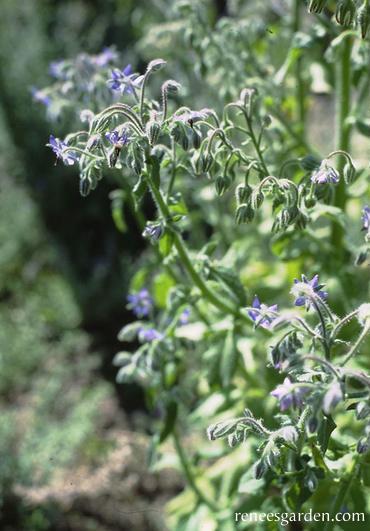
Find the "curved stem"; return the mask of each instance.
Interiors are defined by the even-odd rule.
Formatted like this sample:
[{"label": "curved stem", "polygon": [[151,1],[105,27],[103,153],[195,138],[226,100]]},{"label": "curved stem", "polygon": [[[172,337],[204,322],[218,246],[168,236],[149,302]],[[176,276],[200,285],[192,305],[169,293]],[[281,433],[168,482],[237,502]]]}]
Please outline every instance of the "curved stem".
[{"label": "curved stem", "polygon": [[266,177],[270,174],[263,157],[262,151],[260,146],[260,142],[258,142],[253,129],[252,125],[252,121],[247,112],[244,111],[244,114],[246,121],[250,137],[254,146],[263,171]]},{"label": "curved stem", "polygon": [[323,339],[322,342],[324,349],[325,354],[325,358],[330,361],[330,350],[328,342],[326,326],[324,318],[317,302],[312,298],[311,301],[319,317],[321,323]]},{"label": "curved stem", "polygon": [[140,111],[140,118],[142,126],[144,126],[143,116],[144,114],[144,101],[146,84],[151,72],[150,70],[147,70],[143,78],[140,95],[139,107]]},{"label": "curved stem", "polygon": [[176,163],[177,165],[176,156],[176,146],[175,142],[173,138],[171,138],[172,150],[172,159],[171,174],[170,181],[168,187],[166,196],[167,200],[171,194],[175,180],[176,174]]},{"label": "curved stem", "polygon": [[[207,300],[221,311],[235,316],[250,324],[248,317],[240,312],[240,310],[230,302],[223,299],[210,289],[204,280],[196,270],[190,257],[184,242],[181,236],[176,230],[172,230],[174,246],[175,246],[181,261],[187,272],[194,283],[198,288],[202,294]],[[171,214],[160,190],[156,185],[151,173],[148,173],[147,177],[148,183],[154,199],[163,218],[169,222]]]},{"label": "curved stem", "polygon": [[370,330],[370,324],[367,324],[363,329],[357,340],[350,350],[347,354],[343,361],[342,361],[340,365],[343,366],[349,362],[350,360],[354,355],[369,332]]},{"label": "curved stem", "polygon": [[174,445],[187,481],[189,486],[193,491],[199,500],[209,507],[213,511],[218,512],[219,508],[216,503],[210,500],[205,496],[197,485],[194,477],[187,457],[180,441],[180,439],[176,429],[173,432],[173,437]]},{"label": "curved stem", "polygon": [[356,309],[343,318],[333,329],[331,335],[330,341],[333,342],[343,326],[344,326],[352,319],[358,314],[358,309]]}]

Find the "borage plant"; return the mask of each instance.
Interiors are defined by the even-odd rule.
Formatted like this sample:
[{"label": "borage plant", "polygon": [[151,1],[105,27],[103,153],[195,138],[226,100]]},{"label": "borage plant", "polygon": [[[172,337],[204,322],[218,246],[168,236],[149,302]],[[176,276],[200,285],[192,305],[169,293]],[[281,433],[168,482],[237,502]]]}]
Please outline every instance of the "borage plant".
[{"label": "borage plant", "polygon": [[[155,412],[151,463],[155,468],[166,462],[165,442],[170,435],[190,490],[177,497],[169,506],[170,525],[175,529],[200,528],[206,522],[232,530],[234,512],[316,510],[334,513],[349,509],[364,512],[366,488],[369,484],[370,413],[368,364],[362,358],[370,326],[370,307],[363,294],[368,288],[369,207],[359,198],[368,192],[367,160],[350,154],[352,131],[368,136],[367,118],[361,115],[367,96],[369,46],[366,42],[368,3],[340,2],[309,2],[309,9],[318,18],[303,20],[300,2],[292,2],[292,17],[283,11],[268,33],[257,30],[248,7],[244,18],[219,20],[218,31],[210,35],[203,4],[180,2],[177,9],[191,26],[185,34],[196,61],[202,59],[201,76],[225,81],[230,99],[221,109],[181,101],[181,85],[175,80],[162,78],[166,61],[154,58],[141,76],[128,67],[109,69],[116,55],[98,65],[97,56],[83,56],[90,67],[88,90],[81,90],[81,61],[58,63],[58,82],[44,91],[46,105],[59,100],[61,87],[70,80],[74,88],[67,105],[77,110],[88,127],[59,139],[51,136],[48,144],[63,163],[80,167],[80,193],[86,197],[106,175],[120,186],[111,193],[113,216],[119,230],[125,230],[123,209],[129,207],[144,238],[150,243],[142,266],[133,278],[127,304],[138,320],[121,328],[119,340],[140,346],[133,351],[124,350],[115,356],[119,382],[137,381],[145,388],[149,405]],[[335,145],[333,150],[313,148],[307,131],[308,95],[315,80],[307,74],[312,66],[329,72],[325,90],[333,93],[336,101]],[[234,26],[235,45],[243,49],[250,73],[240,69],[231,71],[232,84],[222,75],[226,63],[235,64],[226,38]],[[286,301],[289,281],[296,309],[284,312],[278,308]],[[156,217],[147,221],[144,201],[150,195],[156,208]],[[207,432],[211,441],[227,438],[233,453],[219,440],[214,447],[205,443],[203,427],[212,423]],[[196,442],[192,458],[186,455],[184,441]],[[319,281],[318,272],[328,280],[328,292]],[[276,32],[284,45],[275,54]],[[237,37],[250,28],[245,44]],[[264,355],[271,343],[267,369]],[[276,415],[276,399],[283,414]],[[360,209],[365,242],[361,235]]]}]

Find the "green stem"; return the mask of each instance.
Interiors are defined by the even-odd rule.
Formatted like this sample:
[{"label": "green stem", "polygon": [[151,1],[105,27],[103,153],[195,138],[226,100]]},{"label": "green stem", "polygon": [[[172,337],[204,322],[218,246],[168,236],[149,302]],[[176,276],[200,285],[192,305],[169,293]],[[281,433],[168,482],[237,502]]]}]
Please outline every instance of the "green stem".
[{"label": "green stem", "polygon": [[173,435],[174,445],[182,467],[189,486],[193,491],[199,500],[209,507],[213,512],[218,512],[219,508],[215,503],[204,496],[200,489],[197,485],[194,477],[189,463],[177,432],[175,428]]},{"label": "green stem", "polygon": [[[228,314],[231,314],[244,320],[250,324],[247,316],[241,313],[237,307],[221,298],[208,287],[206,283],[196,270],[190,257],[184,242],[180,234],[176,230],[172,230],[174,246],[176,247],[180,260],[194,283],[198,288],[204,297],[212,304],[220,310]],[[155,181],[150,173],[147,176],[148,183],[158,208],[163,218],[169,223],[171,214],[161,192],[155,183]],[[152,171],[156,171],[156,169],[152,167]]]},{"label": "green stem", "polygon": [[173,186],[175,181],[176,173],[176,163],[177,165],[176,156],[176,145],[174,140],[172,137],[171,141],[172,147],[172,159],[171,174],[170,181],[168,186],[167,193],[166,195],[168,199],[172,192]]},{"label": "green stem", "polygon": [[147,70],[143,78],[140,96],[139,108],[140,110],[140,118],[142,126],[144,126],[144,106],[145,90],[147,82],[148,79],[152,71],[148,70]]},{"label": "green stem", "polygon": [[[351,100],[351,56],[353,37],[348,34],[341,44],[341,55],[340,60],[337,66],[336,79],[336,144],[335,149],[348,152],[350,148],[351,126],[346,122],[350,112]],[[335,199],[335,206],[345,211],[346,201],[346,185],[342,177],[336,188]],[[334,222],[332,228],[332,242],[334,247],[340,254],[343,250],[342,243],[344,232],[343,227]],[[345,162],[342,158],[338,165],[339,174],[343,172]]]},{"label": "green stem", "polygon": [[260,142],[258,142],[253,129],[252,122],[252,121],[247,112],[243,112],[247,123],[249,134],[253,144],[265,176],[269,176],[270,174],[263,157],[262,151],[260,146]]},{"label": "green stem", "polygon": [[368,333],[369,333],[370,329],[370,324],[368,324],[368,325],[364,327],[356,342],[355,343],[347,354],[345,358],[340,364],[342,366],[346,365],[355,354],[358,349]]},{"label": "green stem", "polygon": [[321,323],[323,340],[322,339],[322,343],[324,348],[325,358],[326,360],[330,360],[330,349],[327,334],[326,326],[325,321],[320,308],[316,301],[314,299],[310,299],[319,317]]},{"label": "green stem", "polygon": [[[347,477],[342,479],[340,488],[333,502],[330,513],[330,518],[334,519],[336,514],[339,513],[345,502],[345,500],[356,477],[358,472],[358,463],[359,455],[353,460],[352,468]],[[323,531],[331,531],[334,527],[336,523],[335,520],[329,520],[326,524]]]}]

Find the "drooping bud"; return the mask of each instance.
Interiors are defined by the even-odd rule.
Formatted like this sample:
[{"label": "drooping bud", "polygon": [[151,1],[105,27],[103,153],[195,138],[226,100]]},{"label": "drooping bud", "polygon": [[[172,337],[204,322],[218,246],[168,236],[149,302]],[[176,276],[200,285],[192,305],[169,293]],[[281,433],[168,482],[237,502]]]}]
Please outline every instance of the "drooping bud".
[{"label": "drooping bud", "polygon": [[236,199],[238,206],[239,204],[247,202],[250,197],[252,193],[252,187],[248,184],[242,185],[244,184],[239,184],[236,188]]},{"label": "drooping bud", "polygon": [[341,386],[339,382],[335,381],[329,388],[325,394],[323,400],[322,406],[323,410],[326,415],[330,414],[334,408],[343,398],[343,394]]},{"label": "drooping bud", "polygon": [[101,144],[101,135],[99,134],[95,134],[91,136],[90,137],[86,144],[86,150],[91,151],[99,145]]},{"label": "drooping bud", "polygon": [[315,433],[317,431],[319,423],[317,418],[316,416],[312,416],[308,419],[307,426],[308,432],[311,434]]},{"label": "drooping bud", "polygon": [[370,407],[368,403],[363,401],[356,404],[356,416],[357,420],[362,420],[366,418],[370,415]]},{"label": "drooping bud", "polygon": [[317,14],[321,13],[327,2],[327,0],[310,0],[308,7],[308,11],[311,13],[317,13]]},{"label": "drooping bud", "polygon": [[186,151],[189,147],[189,140],[187,132],[187,130],[184,124],[180,122],[176,122],[172,127],[170,131],[171,136],[173,137],[176,143],[180,144],[182,148]]},{"label": "drooping bud", "polygon": [[363,438],[358,441],[357,448],[356,448],[358,453],[361,454],[367,453],[370,447],[370,443],[368,438]]},{"label": "drooping bud", "polygon": [[201,157],[202,171],[205,173],[207,173],[210,169],[212,165],[213,161],[213,157],[212,157],[211,153],[207,152],[206,154]]},{"label": "drooping bud", "polygon": [[221,422],[212,425],[208,427],[207,432],[208,437],[210,441],[225,437],[234,432],[238,422],[237,420],[229,420]]},{"label": "drooping bud", "polygon": [[161,59],[157,59],[150,61],[147,67],[147,71],[154,72],[156,72],[163,68],[167,64],[165,60]]},{"label": "drooping bud", "polygon": [[157,121],[153,120],[149,120],[146,126],[146,131],[150,145],[153,146],[157,141],[161,131],[161,127],[159,123]]},{"label": "drooping bud", "polygon": [[311,172],[319,168],[321,162],[318,158],[313,155],[309,154],[299,160],[300,163],[303,169]]},{"label": "drooping bud", "polygon": [[261,460],[257,462],[254,469],[254,473],[255,479],[261,479],[267,470],[267,467],[263,460]]},{"label": "drooping bud", "polygon": [[262,204],[264,199],[264,195],[260,190],[256,189],[252,194],[251,199],[251,204],[254,210],[258,209]]},{"label": "drooping bud", "polygon": [[193,146],[195,149],[199,149],[199,148],[201,144],[202,138],[198,131],[197,131],[194,129],[192,129],[191,138]]},{"label": "drooping bud", "polygon": [[370,6],[368,0],[365,0],[360,8],[358,9],[357,14],[357,24],[359,25],[362,39],[365,39],[367,34],[368,29],[370,25]]},{"label": "drooping bud", "polygon": [[230,186],[231,182],[231,180],[228,176],[224,175],[222,176],[218,176],[216,179],[215,183],[216,193],[220,196],[221,196],[227,191]]},{"label": "drooping bud", "polygon": [[175,94],[180,90],[181,86],[182,85],[174,80],[168,80],[162,84],[162,91],[163,91],[169,94]]},{"label": "drooping bud", "polygon": [[336,20],[338,24],[346,27],[351,26],[354,20],[356,12],[356,6],[353,0],[341,0],[338,4],[336,9],[335,16]]},{"label": "drooping bud", "polygon": [[265,115],[262,119],[262,126],[263,128],[267,128],[271,125],[272,121],[272,119],[270,115]]},{"label": "drooping bud", "polygon": [[243,203],[237,208],[235,216],[236,223],[239,224],[246,223],[252,221],[254,217],[255,212],[250,203]]}]

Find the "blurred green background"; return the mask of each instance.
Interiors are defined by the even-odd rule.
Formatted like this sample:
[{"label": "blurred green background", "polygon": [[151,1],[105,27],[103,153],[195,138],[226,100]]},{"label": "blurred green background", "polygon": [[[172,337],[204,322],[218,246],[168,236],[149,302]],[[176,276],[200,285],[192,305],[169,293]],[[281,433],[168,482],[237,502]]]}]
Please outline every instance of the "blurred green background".
[{"label": "blurred green background", "polygon": [[[139,509],[166,497],[179,488],[177,477],[146,478],[143,468],[145,460],[141,453],[146,441],[133,434],[136,428],[145,434],[145,409],[141,390],[133,386],[116,386],[112,359],[117,350],[116,337],[118,329],[130,318],[125,307],[127,284],[143,245],[134,223],[128,218],[129,232],[121,235],[113,225],[109,196],[110,184],[105,179],[87,202],[78,194],[78,175],[71,169],[54,165],[54,157],[45,145],[51,132],[62,138],[68,131],[69,122],[48,123],[43,107],[32,101],[31,89],[49,84],[48,67],[50,61],[73,56],[79,52],[98,53],[104,46],[115,45],[122,55],[122,61],[141,67],[146,59],[134,44],[141,41],[147,26],[162,21],[168,3],[161,1],[129,0],[63,1],[41,0],[0,0],[0,404],[0,530],[104,530],[161,527],[158,513]],[[117,480],[104,478],[108,468]]]}]

